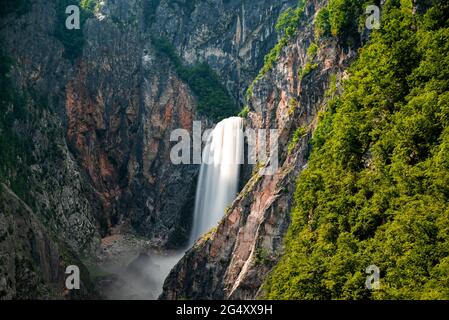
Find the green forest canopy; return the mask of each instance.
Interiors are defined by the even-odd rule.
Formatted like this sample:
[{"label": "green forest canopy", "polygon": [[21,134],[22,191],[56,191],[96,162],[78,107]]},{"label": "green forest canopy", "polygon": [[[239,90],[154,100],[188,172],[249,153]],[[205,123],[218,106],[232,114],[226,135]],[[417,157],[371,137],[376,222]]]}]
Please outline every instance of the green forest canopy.
[{"label": "green forest canopy", "polygon": [[[449,54],[449,8],[446,1],[433,1],[434,5],[424,14],[414,14],[411,0],[389,0],[383,7],[381,29],[372,33],[370,42],[361,49],[357,60],[350,69],[350,78],[344,82],[344,93],[330,101],[312,140],[313,150],[310,156],[308,168],[303,171],[298,180],[291,225],[285,238],[285,253],[265,284],[266,299],[449,299]],[[365,288],[366,268],[375,264],[381,271],[380,290],[370,291]]]}]

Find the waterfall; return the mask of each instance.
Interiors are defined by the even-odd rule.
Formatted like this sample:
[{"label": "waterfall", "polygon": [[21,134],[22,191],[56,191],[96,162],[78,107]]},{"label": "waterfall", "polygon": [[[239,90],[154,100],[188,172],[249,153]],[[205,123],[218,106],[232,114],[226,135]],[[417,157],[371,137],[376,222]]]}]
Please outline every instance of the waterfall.
[{"label": "waterfall", "polygon": [[240,166],[243,162],[243,123],[242,118],[236,117],[230,117],[218,123],[208,138],[203,154],[203,158],[196,193],[193,227],[189,243],[193,244],[200,236],[208,231],[218,223],[223,216],[227,206],[231,205],[236,196],[238,189]]}]

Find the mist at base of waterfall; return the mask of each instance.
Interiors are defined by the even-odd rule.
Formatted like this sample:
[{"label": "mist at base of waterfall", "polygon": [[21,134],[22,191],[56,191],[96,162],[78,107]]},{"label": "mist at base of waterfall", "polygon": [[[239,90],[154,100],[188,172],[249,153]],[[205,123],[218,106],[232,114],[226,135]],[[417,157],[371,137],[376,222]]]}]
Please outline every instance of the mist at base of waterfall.
[{"label": "mist at base of waterfall", "polygon": [[109,300],[156,300],[162,292],[163,284],[165,279],[171,270],[182,257],[185,252],[179,252],[166,255],[162,255],[147,253],[133,254],[123,253],[111,260],[102,264],[101,269],[107,276],[97,282],[97,284],[102,294]]}]

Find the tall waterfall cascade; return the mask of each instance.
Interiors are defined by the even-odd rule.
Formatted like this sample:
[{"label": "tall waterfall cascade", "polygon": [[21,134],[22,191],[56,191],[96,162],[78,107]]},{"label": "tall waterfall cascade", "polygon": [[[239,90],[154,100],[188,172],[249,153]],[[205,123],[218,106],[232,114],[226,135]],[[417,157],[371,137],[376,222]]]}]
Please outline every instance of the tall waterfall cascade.
[{"label": "tall waterfall cascade", "polygon": [[203,151],[202,163],[197,187],[195,205],[193,225],[190,240],[191,245],[202,235],[218,224],[224,215],[226,208],[231,205],[237,194],[239,181],[240,166],[243,162],[244,152],[243,121],[241,117],[232,117],[224,120],[217,124],[209,136]]}]

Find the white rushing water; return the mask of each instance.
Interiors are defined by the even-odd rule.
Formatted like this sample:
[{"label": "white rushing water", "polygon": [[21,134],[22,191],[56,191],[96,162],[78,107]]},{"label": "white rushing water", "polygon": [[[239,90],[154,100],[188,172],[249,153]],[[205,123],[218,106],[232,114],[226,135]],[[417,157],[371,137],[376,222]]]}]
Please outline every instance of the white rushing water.
[{"label": "white rushing water", "polygon": [[203,161],[201,166],[196,195],[193,225],[190,240],[191,245],[202,235],[207,232],[218,223],[223,216],[226,208],[232,203],[236,196],[238,189],[240,166],[243,162],[244,151],[243,124],[242,118],[236,117],[232,117],[224,120],[217,124],[209,137],[203,152]]}]

